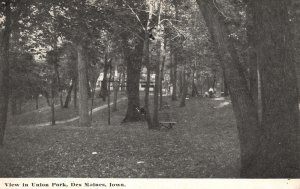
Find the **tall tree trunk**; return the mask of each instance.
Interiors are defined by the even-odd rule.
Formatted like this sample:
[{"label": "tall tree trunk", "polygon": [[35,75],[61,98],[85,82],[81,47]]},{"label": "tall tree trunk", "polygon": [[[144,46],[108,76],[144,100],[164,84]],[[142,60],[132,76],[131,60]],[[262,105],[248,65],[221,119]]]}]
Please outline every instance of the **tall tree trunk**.
[{"label": "tall tree trunk", "polygon": [[257,108],[258,108],[258,63],[257,65],[258,56],[256,50],[256,44],[257,38],[256,40],[257,34],[255,28],[257,23],[255,19],[254,18],[254,6],[251,4],[256,2],[248,0],[247,3],[248,4],[247,9],[247,36],[249,48],[248,53],[248,58],[249,78],[249,86],[251,95],[254,101]]},{"label": "tall tree trunk", "polygon": [[199,96],[199,91],[198,93],[197,85],[195,83],[195,68],[193,69],[192,78],[192,97]]},{"label": "tall tree trunk", "polygon": [[42,95],[45,97],[47,105],[50,106],[52,106],[50,104],[49,97],[49,93],[46,91],[44,91]]},{"label": "tall tree trunk", "polygon": [[[144,50],[144,59],[147,70],[146,83],[145,91],[144,104],[144,108],[146,112],[146,119],[148,126],[149,129],[153,128],[152,127],[152,120],[150,111],[149,106],[149,92],[150,88],[151,76],[150,63],[151,65],[150,59],[150,55],[151,57],[149,50],[150,41],[149,40],[149,35],[146,31],[145,35]],[[150,20],[149,18],[148,20]]]},{"label": "tall tree trunk", "polygon": [[153,128],[152,127],[152,120],[150,111],[149,106],[149,94],[150,84],[151,76],[150,63],[150,59],[149,62],[147,64],[147,79],[145,91],[145,106],[144,106],[146,113],[146,119],[148,126],[149,129]]},{"label": "tall tree trunk", "polygon": [[108,83],[108,87],[107,92],[108,90],[108,96],[107,94],[108,98],[107,104],[108,108],[108,125],[112,124],[111,123],[111,114],[110,99],[110,91],[112,76],[112,65],[110,61],[109,70],[109,76]]},{"label": "tall tree trunk", "polygon": [[213,71],[213,75],[212,88],[215,89],[216,85],[217,78],[217,74],[216,71]]},{"label": "tall tree trunk", "polygon": [[164,70],[165,64],[166,54],[165,54],[167,42],[166,38],[164,36],[164,51],[162,55],[162,60],[160,74],[160,85],[159,83],[160,91],[160,101],[159,106],[160,104],[160,109],[162,108],[163,104],[163,88],[164,74]]},{"label": "tall tree trunk", "polygon": [[126,76],[127,78],[126,73],[126,71],[123,70],[122,72],[123,74],[122,73],[121,86],[121,91],[125,91],[126,87],[125,86]]},{"label": "tall tree trunk", "polygon": [[72,79],[71,84],[68,89],[67,96],[64,104],[64,108],[68,108],[69,104],[71,100],[71,97],[72,91],[74,87],[74,79]]},{"label": "tall tree trunk", "polygon": [[143,48],[144,42],[141,40],[137,41],[137,42],[133,50],[128,47],[132,44],[128,44],[128,34],[124,33],[122,37],[122,42],[124,53],[125,60],[127,68],[127,75],[126,86],[128,99],[127,110],[125,117],[122,122],[133,122],[138,121],[142,118],[136,108],[140,107],[139,90],[139,85],[141,68],[141,64],[143,56]]},{"label": "tall tree trunk", "polygon": [[60,103],[61,108],[63,108],[63,96],[62,92],[61,81],[58,69],[58,64],[59,63],[55,62],[53,68],[54,66],[55,76],[56,74],[57,86],[59,95]]},{"label": "tall tree trunk", "polygon": [[228,82],[226,78],[225,69],[226,68],[222,68],[222,72],[223,86],[223,92],[224,92],[223,96],[226,97],[229,95],[228,83],[227,85]]},{"label": "tall tree trunk", "polygon": [[[159,127],[159,118],[158,114],[159,106],[159,102],[160,76],[160,65],[162,61],[162,57],[165,52],[164,51],[164,45],[161,40],[162,39],[158,39],[157,44],[158,42],[158,60],[156,65],[155,66],[155,82],[154,93],[153,112],[153,117],[152,122],[151,129],[158,129]],[[162,8],[161,4],[161,0],[159,0],[158,11],[159,11],[158,16],[158,33],[161,34],[161,28],[162,26],[160,25],[161,15],[161,8]]]},{"label": "tall tree trunk", "polygon": [[180,69],[178,82],[179,88],[179,96],[182,97],[184,85],[184,72],[185,71],[181,70]]},{"label": "tall tree trunk", "polygon": [[[151,129],[154,129],[159,128],[158,111],[159,107],[159,95],[160,73],[160,61],[158,61],[156,66],[155,67],[155,80],[154,95],[154,99],[153,112],[153,116],[152,125]],[[159,59],[161,58],[160,55],[160,48],[159,51],[159,56],[158,54]]]},{"label": "tall tree trunk", "polygon": [[0,146],[3,145],[6,125],[9,99],[9,50],[10,46],[11,24],[11,4],[10,0],[7,0],[3,8],[5,9],[4,12],[5,19],[3,32],[2,32],[0,48]]},{"label": "tall tree trunk", "polygon": [[173,71],[173,78],[172,83],[173,81],[172,85],[173,87],[172,94],[172,100],[175,101],[177,100],[177,74],[178,76],[177,72],[178,58],[178,56],[177,53],[173,54],[174,58]]},{"label": "tall tree trunk", "polygon": [[[57,53],[54,53],[54,56],[57,56],[53,59],[55,59],[55,62],[53,62],[53,66],[57,82],[57,86],[59,95],[60,105],[62,109],[63,107],[63,97],[62,90],[61,81],[59,73],[58,64],[58,52],[57,54],[58,47],[57,49],[58,41],[58,37],[55,32],[54,33],[53,37],[55,41],[54,42],[54,51]],[[57,29],[56,27],[57,25],[55,24],[57,17],[57,11],[56,4],[52,7],[53,9],[53,23],[52,23],[54,28]]]},{"label": "tall tree trunk", "polygon": [[180,104],[180,107],[184,107],[185,106],[185,102],[188,90],[188,84],[186,76],[185,69],[184,69],[182,73],[182,80],[183,86]]},{"label": "tall tree trunk", "polygon": [[87,82],[87,78],[86,73],[87,73],[86,69],[86,64],[84,60],[83,53],[83,49],[81,45],[82,44],[77,44],[78,64],[78,73],[79,99],[79,122],[80,126],[90,126],[89,112],[88,103],[88,99]]},{"label": "tall tree trunk", "polygon": [[140,121],[140,115],[136,109],[136,108],[140,106],[139,97],[139,88],[140,70],[141,72],[140,63],[141,59],[138,59],[133,55],[129,57],[130,56],[126,57],[127,69],[127,81],[126,86],[128,98],[128,103],[126,115],[123,121],[124,122]]},{"label": "tall tree trunk", "polygon": [[108,55],[106,52],[105,57],[105,61],[103,75],[103,79],[101,83],[101,87],[99,96],[102,97],[103,101],[106,101],[106,98],[108,94],[107,87],[107,76],[109,69],[109,65],[110,63],[108,59]]},{"label": "tall tree trunk", "polygon": [[55,86],[54,81],[56,79],[52,78],[51,91],[51,103],[50,101],[51,105],[51,125],[55,125],[56,124],[55,115],[55,89],[54,84]]},{"label": "tall tree trunk", "polygon": [[90,114],[90,119],[92,123],[93,117],[93,111],[94,103],[95,95],[96,85],[96,81],[91,81],[91,99]]},{"label": "tall tree trunk", "polygon": [[[172,101],[176,101],[177,99],[177,73],[178,57],[178,50],[175,46],[175,50],[174,48],[172,55],[173,53],[174,58],[173,65],[173,78],[172,82],[173,80],[172,87],[173,85],[172,96]],[[178,20],[179,20],[178,6],[176,1],[174,4],[175,6],[175,19]]]},{"label": "tall tree trunk", "polygon": [[117,111],[117,104],[118,94],[120,86],[121,81],[122,73],[119,73],[118,81],[114,81],[114,84],[113,91],[114,89],[113,93],[114,91],[113,106],[112,111]]},{"label": "tall tree trunk", "polygon": [[236,119],[240,144],[241,156],[241,177],[250,177],[252,169],[258,160],[257,157],[257,148],[259,147],[260,131],[258,124],[257,110],[254,102],[248,89],[247,81],[245,76],[244,71],[235,48],[230,40],[228,28],[225,24],[225,18],[220,13],[212,1],[208,0],[196,0],[202,13],[218,55],[221,65],[224,70],[226,80],[228,81],[230,94],[234,112]]},{"label": "tall tree trunk", "polygon": [[78,108],[77,107],[77,96],[78,82],[78,78],[77,76],[74,80],[74,87],[73,85],[74,89],[73,94],[73,99],[74,109]]},{"label": "tall tree trunk", "polygon": [[257,12],[256,16],[258,36],[258,52],[262,52],[259,59],[259,64],[261,80],[262,100],[262,132],[260,152],[260,157],[255,174],[261,177],[274,178],[300,177],[300,144],[299,138],[300,134],[299,119],[298,91],[295,67],[295,62],[293,41],[288,11],[289,1],[273,0],[267,0],[261,1],[255,0],[254,8]]}]

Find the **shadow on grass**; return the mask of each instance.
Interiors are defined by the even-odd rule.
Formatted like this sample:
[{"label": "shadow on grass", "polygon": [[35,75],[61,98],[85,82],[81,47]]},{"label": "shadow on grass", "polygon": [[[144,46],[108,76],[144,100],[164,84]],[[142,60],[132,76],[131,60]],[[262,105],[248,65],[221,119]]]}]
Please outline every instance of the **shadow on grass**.
[{"label": "shadow on grass", "polygon": [[91,128],[79,127],[74,123],[51,127],[27,128],[8,128],[5,141],[5,145],[0,151],[0,177],[112,177],[125,178],[129,177],[142,178],[198,178],[223,177],[227,178],[238,177],[239,163],[239,147],[234,119],[231,106],[226,106],[218,109],[212,108],[225,101],[215,101],[207,99],[189,99],[185,108],[179,108],[177,104],[169,102],[177,122],[175,127],[167,131],[149,131],[145,122],[120,124],[125,115],[126,107],[126,102],[119,103],[119,111],[112,113],[112,124],[107,126],[107,111],[103,110],[94,115],[93,124]]}]

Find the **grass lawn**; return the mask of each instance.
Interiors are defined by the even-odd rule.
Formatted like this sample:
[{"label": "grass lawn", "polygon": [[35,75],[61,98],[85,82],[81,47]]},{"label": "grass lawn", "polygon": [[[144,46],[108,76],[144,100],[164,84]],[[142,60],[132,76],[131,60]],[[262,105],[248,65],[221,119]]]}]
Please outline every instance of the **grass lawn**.
[{"label": "grass lawn", "polygon": [[[42,109],[38,110],[33,110],[29,108],[27,112],[17,115],[13,116],[13,118],[10,114],[8,120],[8,125],[16,126],[23,125],[32,125],[41,123],[50,122],[51,120],[51,111],[50,107],[44,106]],[[69,104],[69,108],[61,108],[60,105],[55,107],[55,117],[56,121],[60,121],[73,118],[74,117],[78,116],[78,104],[76,109],[74,109],[73,102],[72,100]],[[107,104],[107,102],[104,102],[101,98],[95,97],[93,106],[94,108],[102,105]],[[122,91],[118,94],[118,98],[120,98],[124,96],[125,95]],[[111,103],[113,100],[113,94],[111,94]],[[89,100],[89,108],[91,105],[91,100]],[[27,106],[31,106],[29,102]],[[31,101],[31,105],[34,104]]]},{"label": "grass lawn", "polygon": [[0,150],[0,177],[118,177],[167,178],[171,177],[178,178],[212,178],[227,178],[238,177],[239,163],[239,146],[236,127],[231,105],[224,105],[226,100],[202,99],[191,99],[187,101],[187,106],[183,108],[178,107],[178,102],[169,102],[173,118],[177,123],[173,129],[154,131],[147,129],[147,125],[143,122],[120,124],[126,111],[126,101],[119,103],[119,111],[113,113],[112,124],[107,126],[106,115],[106,109],[94,114],[93,124],[91,128],[78,127],[76,122],[63,125],[40,127],[8,127],[6,132],[5,145]]}]

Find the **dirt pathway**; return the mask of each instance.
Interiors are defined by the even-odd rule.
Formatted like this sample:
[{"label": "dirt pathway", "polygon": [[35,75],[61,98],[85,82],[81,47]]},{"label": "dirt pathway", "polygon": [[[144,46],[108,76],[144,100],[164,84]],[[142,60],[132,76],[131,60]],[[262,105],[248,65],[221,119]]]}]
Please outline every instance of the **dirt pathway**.
[{"label": "dirt pathway", "polygon": [[[23,125],[20,127],[39,127],[50,126],[51,124],[51,122],[46,122],[38,124]],[[58,121],[56,121],[56,124],[63,124],[75,121],[79,119],[79,116],[77,116],[66,120]],[[93,114],[108,107],[108,105],[106,104],[101,106],[100,106],[93,109],[92,112]],[[118,98],[117,103],[124,100],[128,98],[127,97],[123,97],[119,99]],[[113,102],[111,102],[110,105],[113,105]]]}]

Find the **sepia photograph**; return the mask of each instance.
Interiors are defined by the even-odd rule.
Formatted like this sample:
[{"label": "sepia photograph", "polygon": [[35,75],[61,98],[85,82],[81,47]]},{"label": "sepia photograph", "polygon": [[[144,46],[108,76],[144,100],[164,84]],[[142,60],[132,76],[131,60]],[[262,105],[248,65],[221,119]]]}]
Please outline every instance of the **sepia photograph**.
[{"label": "sepia photograph", "polygon": [[[204,179],[208,181],[216,179],[236,180],[241,179],[293,179],[288,182],[299,183],[291,189],[300,189],[300,127],[299,123],[300,75],[300,0],[0,0],[0,188],[92,188],[129,188],[130,178],[147,182],[151,180],[164,183],[167,189],[167,180],[179,188],[197,188],[199,180]],[[28,178],[45,179],[33,181],[26,180],[15,183],[9,178],[21,179]],[[136,188],[154,188],[149,186],[136,185]],[[71,178],[91,179],[77,182]]]}]

